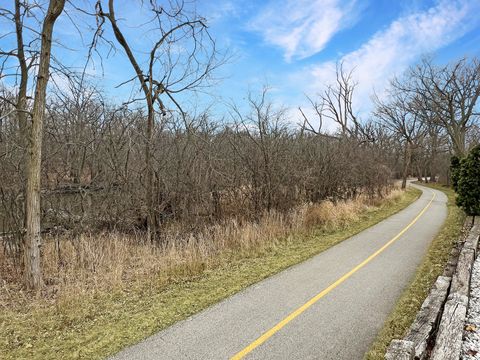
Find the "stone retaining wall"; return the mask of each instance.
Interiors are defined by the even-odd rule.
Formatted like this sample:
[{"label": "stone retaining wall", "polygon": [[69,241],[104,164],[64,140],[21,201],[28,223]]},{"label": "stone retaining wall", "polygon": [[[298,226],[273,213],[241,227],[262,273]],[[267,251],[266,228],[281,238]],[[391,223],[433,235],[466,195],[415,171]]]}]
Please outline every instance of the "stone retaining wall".
[{"label": "stone retaining wall", "polygon": [[453,360],[460,359],[462,348],[462,341],[469,302],[470,286],[473,264],[477,256],[480,233],[480,218],[468,217],[465,224],[467,230],[466,237],[461,239],[453,249],[443,275],[438,277],[429,294],[423,303],[413,323],[404,339],[396,339],[392,341],[385,355],[386,360],[410,360],[414,359]]}]

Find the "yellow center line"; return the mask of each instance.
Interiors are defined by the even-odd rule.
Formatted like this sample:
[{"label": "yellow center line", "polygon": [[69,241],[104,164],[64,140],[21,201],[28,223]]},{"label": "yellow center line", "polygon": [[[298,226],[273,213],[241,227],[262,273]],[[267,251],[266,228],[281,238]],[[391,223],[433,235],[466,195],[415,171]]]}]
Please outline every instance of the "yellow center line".
[{"label": "yellow center line", "polygon": [[419,218],[423,215],[430,206],[436,195],[433,191],[433,196],[429,202],[413,220],[394,237],[363,261],[338,279],[333,283],[312,298],[304,304],[291,313],[269,330],[267,331],[246,347],[231,358],[231,360],[238,360],[244,357],[266,341],[290,322],[297,317],[322,298],[349,278],[355,273],[366,265],[401,237],[411,226],[417,222]]}]

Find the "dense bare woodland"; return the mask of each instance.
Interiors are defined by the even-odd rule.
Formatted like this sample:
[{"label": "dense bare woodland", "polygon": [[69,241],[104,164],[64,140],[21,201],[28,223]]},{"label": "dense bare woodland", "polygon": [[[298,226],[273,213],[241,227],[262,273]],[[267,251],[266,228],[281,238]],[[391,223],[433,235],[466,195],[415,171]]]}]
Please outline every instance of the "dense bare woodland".
[{"label": "dense bare woodland", "polygon": [[[480,126],[477,102],[480,92],[480,64],[478,59],[465,58],[445,65],[428,57],[392,81],[387,92],[375,95],[375,109],[370,116],[360,118],[353,106],[355,95],[354,70],[337,66],[337,81],[320,94],[309,94],[311,109],[299,108],[292,119],[292,111],[273,105],[267,89],[247,94],[247,103],[223,104],[225,115],[220,118],[209,108],[190,111],[181,101],[208,86],[214,90],[214,72],[228,59],[208,32],[208,21],[183,2],[171,1],[164,7],[154,1],[142,3],[150,10],[158,39],[148,54],[134,52],[120,29],[129,18],[116,22],[114,1],[98,1],[94,7],[80,9],[61,0],[50,1],[48,8],[36,2],[15,0],[15,6],[0,9],[0,15],[12,28],[8,36],[17,44],[9,49],[9,42],[0,39],[0,241],[0,277],[7,288],[58,288],[81,277],[88,288],[102,272],[119,278],[159,272],[177,261],[191,261],[201,268],[206,258],[228,249],[256,246],[270,239],[287,235],[292,228],[328,223],[334,206],[357,207],[353,214],[389,195],[394,179],[415,176],[422,179],[449,181],[450,155],[462,156],[480,140]],[[88,59],[99,55],[98,44],[103,42],[127,58],[135,76],[122,84],[140,91],[132,101],[122,102],[105,95],[92,77],[81,70],[66,67],[51,48],[56,18],[77,13],[92,19],[96,25],[83,35],[93,41],[84,50]],[[335,121],[338,131],[326,133],[321,124]],[[349,221],[348,215],[340,215],[341,221]]]}]

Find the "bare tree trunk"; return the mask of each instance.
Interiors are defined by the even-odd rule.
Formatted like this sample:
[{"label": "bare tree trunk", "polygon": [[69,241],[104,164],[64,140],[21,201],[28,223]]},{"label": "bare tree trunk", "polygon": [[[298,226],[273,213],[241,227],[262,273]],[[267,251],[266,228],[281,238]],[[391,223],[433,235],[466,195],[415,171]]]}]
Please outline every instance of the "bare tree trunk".
[{"label": "bare tree trunk", "polygon": [[429,177],[429,182],[436,182],[435,175],[435,170],[436,152],[436,148],[433,148],[426,168],[426,175],[430,176]]},{"label": "bare tree trunk", "polygon": [[417,159],[416,169],[417,167],[417,180],[420,182],[424,181],[423,180],[422,172],[422,168],[420,164]]},{"label": "bare tree trunk", "polygon": [[466,145],[466,140],[465,131],[464,127],[459,129],[455,129],[455,133],[453,137],[453,146],[455,155],[461,158],[465,157],[467,152]]},{"label": "bare tree trunk", "polygon": [[28,74],[28,69],[25,56],[23,40],[23,26],[21,18],[21,7],[20,0],[15,0],[15,22],[17,42],[17,48],[20,71],[20,79],[17,102],[16,106],[17,110],[17,116],[21,138],[21,146],[26,146],[27,130],[28,123],[27,122],[27,96]]},{"label": "bare tree trunk", "polygon": [[41,267],[40,248],[41,244],[40,211],[40,198],[41,156],[44,117],[46,98],[46,88],[48,83],[53,29],[56,20],[63,10],[65,2],[65,0],[51,0],[43,23],[41,47],[39,65],[32,116],[32,124],[30,130],[28,142],[27,163],[26,176],[27,174],[26,199],[26,204],[25,208],[26,214],[26,231],[24,240],[25,254],[25,273],[27,285],[31,288],[38,288],[43,285],[43,281]]},{"label": "bare tree trunk", "polygon": [[152,160],[152,149],[151,149],[153,137],[154,119],[154,111],[153,104],[149,102],[148,111],[146,141],[145,155],[146,163],[147,179],[146,190],[147,218],[147,236],[150,241],[152,241],[156,238],[157,232],[157,225],[155,213],[154,202],[154,174]]},{"label": "bare tree trunk", "polygon": [[410,143],[406,141],[404,156],[403,166],[402,183],[401,188],[404,189],[406,188],[407,179],[410,166],[411,158],[411,150]]},{"label": "bare tree trunk", "polygon": [[[15,0],[15,14],[14,16],[16,33],[17,47],[17,55],[19,63],[20,73],[20,78],[18,94],[16,105],[16,116],[18,120],[20,139],[20,145],[22,149],[22,163],[26,165],[25,150],[27,148],[28,134],[27,94],[28,80],[28,68],[25,56],[23,34],[23,27],[21,11],[22,5],[19,0]],[[23,183],[26,176],[26,168],[24,165],[22,176]],[[23,219],[23,226],[25,226],[26,220],[24,212]],[[25,193],[25,188],[23,188],[21,192]]]}]

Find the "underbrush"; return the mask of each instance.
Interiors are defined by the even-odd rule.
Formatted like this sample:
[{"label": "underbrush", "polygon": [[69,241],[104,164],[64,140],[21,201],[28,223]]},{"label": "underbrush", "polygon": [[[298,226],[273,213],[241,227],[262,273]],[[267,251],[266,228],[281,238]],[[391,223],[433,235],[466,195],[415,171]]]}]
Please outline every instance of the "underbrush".
[{"label": "underbrush", "polygon": [[419,190],[410,190],[406,193],[395,189],[380,199],[370,199],[362,196],[352,200],[337,203],[325,202],[301,206],[285,214],[273,212],[264,214],[258,222],[242,222],[234,219],[200,229],[195,233],[185,234],[175,230],[176,226],[167,227],[162,245],[145,243],[140,235],[130,236],[114,233],[83,235],[76,238],[47,238],[43,250],[43,262],[46,285],[40,293],[29,293],[22,288],[20,278],[3,253],[0,253],[0,275],[3,280],[0,285],[0,354],[6,358],[101,358],[117,350],[194,313],[234,293],[251,284],[316,254],[391,215],[411,203],[418,196]]}]

